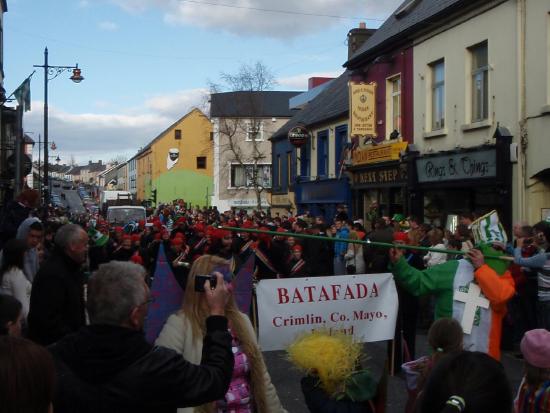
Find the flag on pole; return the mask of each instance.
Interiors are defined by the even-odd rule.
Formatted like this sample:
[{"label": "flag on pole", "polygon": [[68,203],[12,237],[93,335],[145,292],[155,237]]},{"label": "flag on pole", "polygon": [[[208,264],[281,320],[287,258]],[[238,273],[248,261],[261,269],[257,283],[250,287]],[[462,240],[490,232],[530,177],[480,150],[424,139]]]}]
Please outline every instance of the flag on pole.
[{"label": "flag on pole", "polygon": [[506,244],[508,239],[504,228],[500,222],[497,212],[494,210],[474,221],[471,225],[471,228],[474,238],[476,244],[483,243],[491,243],[497,241]]},{"label": "flag on pole", "polygon": [[145,329],[146,338],[149,343],[154,343],[169,316],[181,308],[183,296],[183,291],[176,280],[167,260],[163,244],[160,243],[151,291],[154,302],[150,304],[148,311]]},{"label": "flag on pole", "polygon": [[252,298],[253,276],[255,260],[255,255],[251,254],[240,269],[235,277],[233,281],[234,286],[233,293],[237,305],[240,311],[250,316],[250,310]]},{"label": "flag on pole", "polygon": [[22,107],[25,112],[31,110],[31,105],[30,82],[30,77],[26,78],[20,86],[15,90],[13,94],[15,97],[18,103]]}]

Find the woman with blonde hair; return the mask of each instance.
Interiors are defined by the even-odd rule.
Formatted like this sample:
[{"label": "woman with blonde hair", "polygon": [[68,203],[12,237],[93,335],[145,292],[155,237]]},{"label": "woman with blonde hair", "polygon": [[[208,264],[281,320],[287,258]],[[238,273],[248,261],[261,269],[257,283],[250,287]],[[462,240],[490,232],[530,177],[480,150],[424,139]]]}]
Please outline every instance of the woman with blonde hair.
[{"label": "woman with blonde hair", "polygon": [[[285,412],[280,402],[275,388],[272,383],[257,342],[255,333],[249,318],[239,310],[233,297],[231,296],[226,307],[226,316],[229,321],[229,330],[233,338],[233,350],[235,361],[233,375],[229,388],[223,400],[193,408],[177,409],[181,413],[213,412],[218,413],[234,412],[239,413],[260,413]],[[189,273],[182,308],[179,312],[170,316],[156,341],[157,345],[172,349],[183,355],[190,362],[199,364],[202,356],[202,343],[206,330],[205,321],[208,315],[208,309],[203,292],[196,291],[196,280],[198,275],[205,275],[220,271],[224,276],[226,282],[230,282],[229,261],[217,256],[205,255],[195,261]]]},{"label": "woman with blonde hair", "polygon": [[[362,245],[354,243],[348,243],[347,251],[344,257],[346,264],[346,273],[351,275],[352,274],[364,274],[366,271],[366,266],[363,254],[363,249]],[[353,240],[360,240],[359,234],[355,231],[350,231],[348,239]]]}]

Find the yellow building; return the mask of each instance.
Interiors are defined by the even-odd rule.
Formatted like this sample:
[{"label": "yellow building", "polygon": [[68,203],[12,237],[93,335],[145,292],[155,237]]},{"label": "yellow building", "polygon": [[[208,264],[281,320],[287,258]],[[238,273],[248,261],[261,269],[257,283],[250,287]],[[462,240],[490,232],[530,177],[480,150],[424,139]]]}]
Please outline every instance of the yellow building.
[{"label": "yellow building", "polygon": [[198,109],[193,109],[169,127],[154,139],[137,154],[137,199],[142,200],[147,200],[151,198],[152,190],[156,189],[156,203],[167,203],[177,199],[181,199],[194,205],[205,206],[213,188],[212,157],[212,125],[207,116]]}]

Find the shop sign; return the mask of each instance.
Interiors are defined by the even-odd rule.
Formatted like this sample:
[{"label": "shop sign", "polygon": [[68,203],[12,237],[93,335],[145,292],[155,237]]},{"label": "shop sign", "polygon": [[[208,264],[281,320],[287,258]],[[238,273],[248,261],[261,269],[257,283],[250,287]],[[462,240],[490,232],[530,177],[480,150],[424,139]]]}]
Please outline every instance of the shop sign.
[{"label": "shop sign", "polygon": [[394,167],[375,170],[370,170],[355,172],[353,174],[353,183],[356,185],[365,185],[384,184],[401,183],[404,181],[404,177],[399,166]]},{"label": "shop sign", "polygon": [[399,160],[401,151],[407,150],[407,142],[399,142],[383,145],[379,145],[367,148],[353,150],[352,161],[353,166],[367,164],[382,162]]},{"label": "shop sign", "polygon": [[288,195],[274,194],[271,197],[271,204],[274,205],[281,206],[281,205],[285,206],[290,204],[290,200]]},{"label": "shop sign", "polygon": [[351,127],[350,136],[376,136],[376,84],[374,83],[369,84],[353,83],[349,82],[350,110],[350,119]]},{"label": "shop sign", "polygon": [[[229,201],[229,205],[232,207],[237,207],[252,208],[257,207],[257,200],[255,199],[234,199]],[[261,206],[264,207],[268,207],[269,205],[266,200],[262,199],[261,202]]]},{"label": "shop sign", "polygon": [[305,126],[301,125],[297,125],[289,130],[288,134],[288,138],[291,144],[296,147],[300,147],[307,143],[307,141],[311,139],[311,134],[309,130]]},{"label": "shop sign", "polygon": [[439,156],[417,159],[416,163],[419,183],[477,179],[484,178],[492,178],[497,176],[496,151],[495,149],[472,152],[465,152],[451,155]]}]

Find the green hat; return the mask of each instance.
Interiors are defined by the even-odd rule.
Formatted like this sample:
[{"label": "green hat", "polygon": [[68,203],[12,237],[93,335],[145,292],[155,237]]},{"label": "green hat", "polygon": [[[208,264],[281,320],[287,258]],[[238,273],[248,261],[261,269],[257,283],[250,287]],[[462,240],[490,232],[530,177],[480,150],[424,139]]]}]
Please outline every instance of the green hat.
[{"label": "green hat", "polygon": [[402,214],[397,213],[393,215],[392,221],[400,222],[405,220],[405,216]]},{"label": "green hat", "polygon": [[107,243],[109,239],[108,235],[102,233],[92,228],[93,229],[90,229],[88,233],[89,237],[96,247],[103,247]]}]

